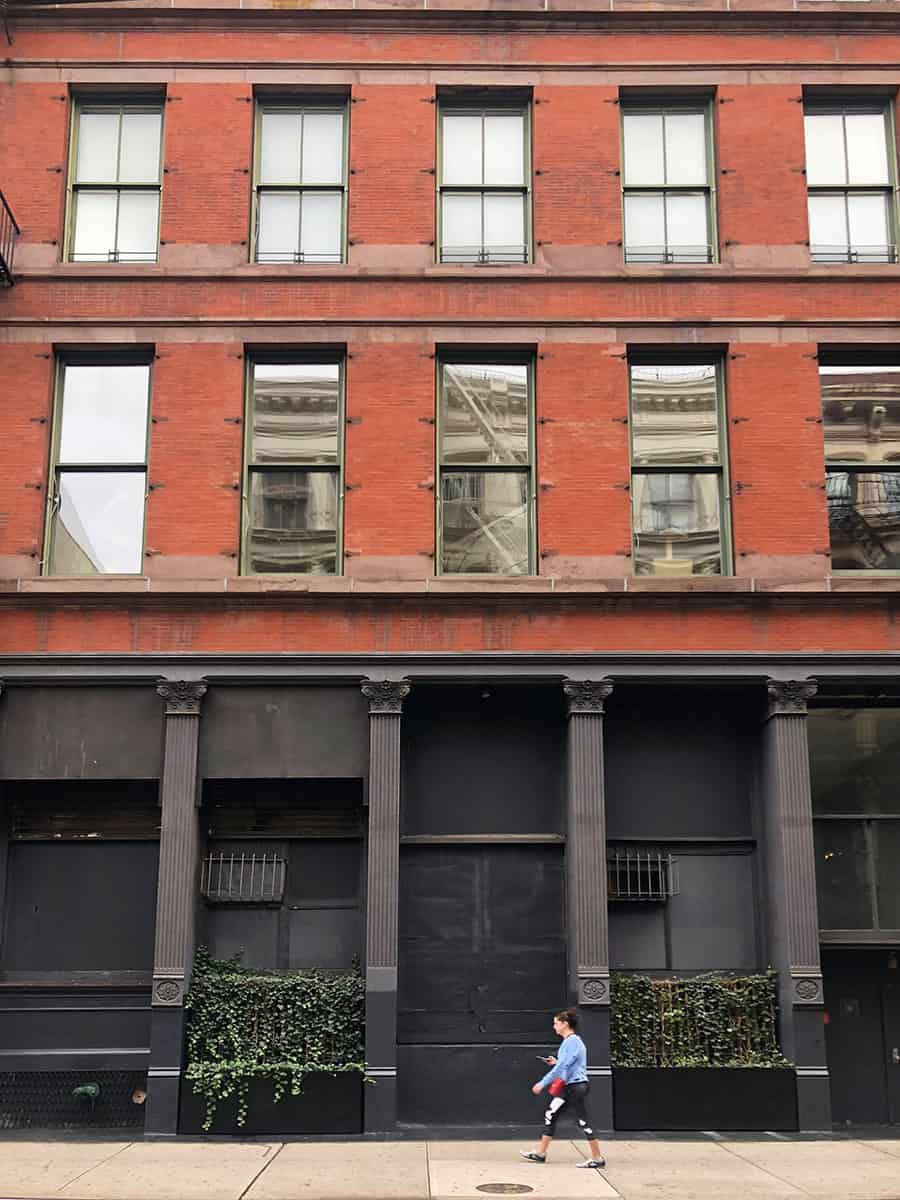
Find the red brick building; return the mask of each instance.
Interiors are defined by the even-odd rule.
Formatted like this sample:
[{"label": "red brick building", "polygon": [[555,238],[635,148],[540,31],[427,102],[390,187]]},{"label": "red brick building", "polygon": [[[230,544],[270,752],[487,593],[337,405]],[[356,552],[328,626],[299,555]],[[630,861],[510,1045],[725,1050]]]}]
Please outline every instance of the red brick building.
[{"label": "red brick building", "polygon": [[[525,1087],[550,1009],[577,997],[584,1009],[598,1123],[614,1124],[608,1032],[610,971],[778,970],[782,1048],[795,1067],[796,1125],[900,1121],[898,946],[900,942],[900,663],[896,618],[900,571],[900,300],[896,110],[900,33],[893,0],[611,0],[493,3],[69,3],[52,7],[11,0],[0,90],[0,187],[16,225],[0,241],[11,286],[0,293],[0,774],[4,815],[0,1003],[13,1012],[0,1053],[38,1095],[48,1072],[149,1075],[148,1130],[176,1131],[185,979],[197,940],[265,967],[366,965],[369,994],[367,1129],[530,1119]],[[282,909],[196,904],[201,859],[253,852],[261,832],[287,864]],[[607,903],[609,872],[653,855],[674,865],[655,871],[651,905],[625,904],[642,869]],[[462,1116],[450,1100],[501,1061],[506,1083]],[[314,861],[333,864],[311,892]]]}]

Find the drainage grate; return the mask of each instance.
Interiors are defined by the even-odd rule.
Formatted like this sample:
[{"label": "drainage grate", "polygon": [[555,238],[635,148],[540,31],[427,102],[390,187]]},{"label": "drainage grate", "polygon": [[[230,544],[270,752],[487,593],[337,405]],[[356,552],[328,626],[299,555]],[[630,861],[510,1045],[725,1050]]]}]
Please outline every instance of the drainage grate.
[{"label": "drainage grate", "polygon": [[489,1183],[487,1184],[477,1185],[476,1189],[480,1192],[492,1194],[523,1194],[530,1193],[534,1191],[532,1187],[525,1185],[509,1183]]},{"label": "drainage grate", "polygon": [[21,1071],[0,1073],[0,1130],[66,1128],[141,1128],[144,1122],[144,1100],[146,1089],[146,1073],[138,1071],[95,1071],[88,1068],[82,1071]]}]

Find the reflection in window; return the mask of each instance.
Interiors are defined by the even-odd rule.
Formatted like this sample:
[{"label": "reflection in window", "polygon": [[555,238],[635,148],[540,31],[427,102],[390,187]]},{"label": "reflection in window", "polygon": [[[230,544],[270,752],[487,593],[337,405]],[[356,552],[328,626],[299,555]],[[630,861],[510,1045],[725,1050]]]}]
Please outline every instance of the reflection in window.
[{"label": "reflection in window", "polygon": [[254,362],[251,367],[248,397],[248,448],[244,553],[244,569],[250,573],[277,572],[312,574],[339,574],[342,391],[340,366],[337,362],[279,363]]},{"label": "reflection in window", "polygon": [[863,929],[898,930],[900,924],[900,707],[871,707],[847,708],[813,708],[808,717],[808,731],[813,807],[815,823],[820,926],[827,929]]},{"label": "reflection in window", "polygon": [[150,370],[147,364],[123,365],[89,365],[65,364],[61,371],[61,385],[50,515],[50,544],[47,572],[56,575],[137,574],[142,572],[143,534],[146,485],[146,457]]},{"label": "reflection in window", "polygon": [[345,195],[344,108],[261,106],[258,112],[258,158],[256,188],[257,229],[255,258],[257,262],[342,263]]},{"label": "reflection in window", "polygon": [[893,158],[889,150],[889,122],[884,106],[807,105],[805,113],[806,160],[811,256],[815,262],[892,262],[896,260],[892,178]]},{"label": "reflection in window", "polygon": [[623,109],[625,250],[626,262],[663,263],[705,263],[713,261],[715,256],[711,235],[711,198],[707,120],[705,108],[647,110]]},{"label": "reflection in window", "polygon": [[532,488],[532,461],[530,368],[525,364],[442,363],[440,370],[439,405],[439,454],[441,474],[438,505],[440,551],[439,570],[444,573],[528,574],[532,569],[530,499]]},{"label": "reflection in window", "polygon": [[158,257],[162,113],[161,106],[101,106],[80,104],[75,111],[75,154],[73,170],[70,259],[82,262],[155,262]]},{"label": "reflection in window", "polygon": [[527,215],[530,171],[526,141],[526,113],[520,109],[443,109],[441,114],[440,253],[441,262],[523,263],[528,261]]},{"label": "reflection in window", "polygon": [[719,415],[718,373],[715,364],[670,366],[632,364],[630,369],[632,465],[631,487],[635,575],[722,574],[723,433]]},{"label": "reflection in window", "polygon": [[900,570],[900,366],[872,365],[868,366],[821,366],[820,377],[827,471],[826,484],[833,570]]}]

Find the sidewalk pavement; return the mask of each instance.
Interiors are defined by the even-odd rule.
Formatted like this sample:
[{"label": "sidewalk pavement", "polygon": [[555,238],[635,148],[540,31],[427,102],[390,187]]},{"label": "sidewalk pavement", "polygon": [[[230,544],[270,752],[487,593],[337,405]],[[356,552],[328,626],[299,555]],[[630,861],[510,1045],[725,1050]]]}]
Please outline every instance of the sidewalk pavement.
[{"label": "sidewalk pavement", "polygon": [[603,1143],[609,1166],[603,1172],[575,1169],[583,1157],[584,1143],[558,1139],[545,1166],[521,1160],[516,1141],[245,1142],[197,1141],[161,1142],[0,1140],[0,1200],[59,1197],[75,1200],[452,1200],[480,1200],[489,1195],[531,1195],[537,1200],[581,1200],[586,1197],[632,1200],[784,1200],[793,1197],[821,1200],[900,1200],[900,1140],[843,1138],[811,1140],[762,1135],[740,1138],[712,1134],[674,1139],[620,1136]]}]

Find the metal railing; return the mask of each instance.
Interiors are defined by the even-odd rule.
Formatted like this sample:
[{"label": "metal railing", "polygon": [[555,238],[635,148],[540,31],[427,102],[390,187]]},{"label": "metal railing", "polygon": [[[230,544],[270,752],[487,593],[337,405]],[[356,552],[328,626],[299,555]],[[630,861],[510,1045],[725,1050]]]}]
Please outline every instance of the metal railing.
[{"label": "metal railing", "polygon": [[678,894],[678,873],[677,860],[669,853],[654,849],[632,848],[623,848],[610,851],[607,858],[608,892],[610,900],[663,902]]},{"label": "metal railing", "polygon": [[893,245],[830,245],[812,244],[809,249],[812,262],[823,264],[831,263],[864,264],[869,263],[873,264],[884,263],[892,264],[897,262],[897,247]]},{"label": "metal railing", "polygon": [[274,853],[212,852],[203,859],[201,867],[201,893],[210,903],[279,903],[283,897],[285,884],[286,859]]},{"label": "metal railing", "polygon": [[445,246],[441,248],[440,259],[441,263],[470,264],[474,263],[486,265],[499,264],[523,264],[528,262],[528,247],[524,245],[474,245],[472,246]]},{"label": "metal railing", "polygon": [[9,287],[14,284],[13,265],[15,244],[20,231],[2,191],[0,191],[0,286]]},{"label": "metal railing", "polygon": [[665,245],[648,246],[632,245],[625,245],[625,262],[631,264],[710,264],[713,260],[713,247],[708,245],[681,246]]}]

